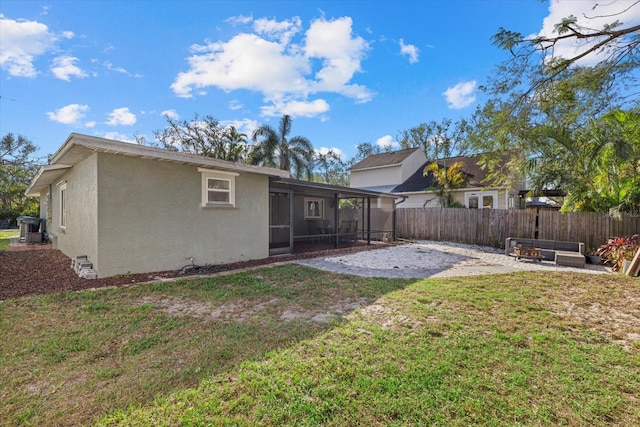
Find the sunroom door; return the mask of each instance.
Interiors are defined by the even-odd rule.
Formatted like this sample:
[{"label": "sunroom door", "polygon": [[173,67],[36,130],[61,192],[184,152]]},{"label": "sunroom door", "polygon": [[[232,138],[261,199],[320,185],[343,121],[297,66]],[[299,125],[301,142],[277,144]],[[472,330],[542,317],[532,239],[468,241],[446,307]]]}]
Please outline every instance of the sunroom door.
[{"label": "sunroom door", "polygon": [[269,194],[269,254],[272,255],[291,253],[293,244],[292,222],[291,220],[293,215],[292,194],[288,191],[278,191],[272,190]]}]

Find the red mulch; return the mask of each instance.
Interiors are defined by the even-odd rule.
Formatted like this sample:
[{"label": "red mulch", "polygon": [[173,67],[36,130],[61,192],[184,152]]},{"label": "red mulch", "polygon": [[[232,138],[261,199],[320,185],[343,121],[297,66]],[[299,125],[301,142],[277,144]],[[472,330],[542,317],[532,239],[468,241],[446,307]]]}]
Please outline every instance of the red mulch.
[{"label": "red mulch", "polygon": [[[178,271],[170,271],[123,275],[90,280],[78,277],[71,268],[71,259],[58,250],[45,249],[43,250],[13,251],[0,252],[0,300],[8,299],[37,294],[43,294],[131,284],[152,281],[163,278],[186,277]],[[214,266],[210,266],[196,274],[211,274],[222,271],[228,271],[266,265],[273,263],[355,252],[389,246],[383,243],[370,246],[361,246],[302,253]]]}]

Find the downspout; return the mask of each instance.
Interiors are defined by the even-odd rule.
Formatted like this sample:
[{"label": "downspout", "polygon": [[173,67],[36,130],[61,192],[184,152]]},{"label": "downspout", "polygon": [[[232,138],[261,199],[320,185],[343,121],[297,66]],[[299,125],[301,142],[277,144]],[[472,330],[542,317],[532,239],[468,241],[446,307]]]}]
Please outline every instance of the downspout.
[{"label": "downspout", "polygon": [[392,215],[393,236],[393,241],[397,241],[397,236],[396,232],[397,228],[397,219],[396,210],[398,205],[406,201],[407,197],[405,196],[399,195],[399,197],[403,197],[401,201],[396,203],[394,200],[394,207]]}]

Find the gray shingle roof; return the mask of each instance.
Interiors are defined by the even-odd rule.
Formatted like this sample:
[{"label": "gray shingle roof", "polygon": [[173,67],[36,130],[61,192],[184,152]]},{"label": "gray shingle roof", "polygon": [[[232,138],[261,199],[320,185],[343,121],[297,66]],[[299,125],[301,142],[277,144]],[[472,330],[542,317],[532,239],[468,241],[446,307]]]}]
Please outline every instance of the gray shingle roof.
[{"label": "gray shingle roof", "polygon": [[[484,181],[486,178],[486,171],[482,170],[477,163],[480,159],[480,155],[474,155],[470,156],[462,156],[443,159],[436,161],[442,167],[448,167],[459,161],[465,164],[462,171],[465,176],[465,187],[481,187],[487,185]],[[424,164],[405,181],[394,188],[392,192],[394,193],[417,192],[424,191],[428,188],[432,187],[437,188],[433,175],[431,173],[424,177],[423,172],[425,167],[434,161],[429,161]]]},{"label": "gray shingle roof", "polygon": [[351,171],[371,168],[398,165],[404,160],[420,148],[412,148],[393,152],[371,155],[352,166]]}]

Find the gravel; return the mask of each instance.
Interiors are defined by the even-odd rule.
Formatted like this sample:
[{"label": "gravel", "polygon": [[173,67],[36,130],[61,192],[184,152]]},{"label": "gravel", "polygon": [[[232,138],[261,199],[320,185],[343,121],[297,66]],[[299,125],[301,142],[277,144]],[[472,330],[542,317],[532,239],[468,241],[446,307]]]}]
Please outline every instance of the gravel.
[{"label": "gravel", "polygon": [[504,254],[504,250],[488,247],[445,242],[425,241],[418,241],[412,244],[391,246],[372,252],[325,257],[302,261],[299,264],[345,274],[351,274],[368,277],[411,278],[465,276],[505,273],[521,271],[555,271],[600,274],[609,273],[604,266],[587,265],[585,269],[560,266],[548,261],[536,262],[525,260],[519,261]]}]

